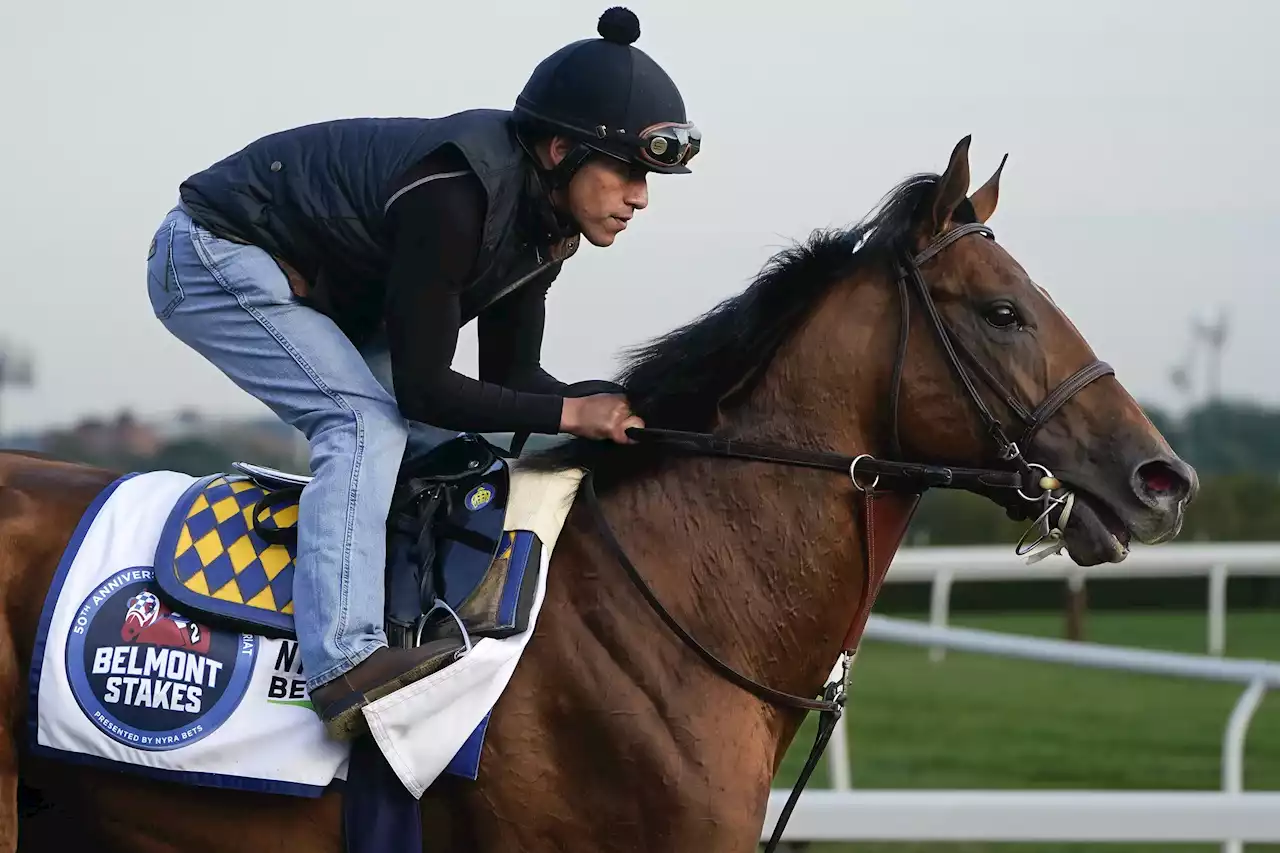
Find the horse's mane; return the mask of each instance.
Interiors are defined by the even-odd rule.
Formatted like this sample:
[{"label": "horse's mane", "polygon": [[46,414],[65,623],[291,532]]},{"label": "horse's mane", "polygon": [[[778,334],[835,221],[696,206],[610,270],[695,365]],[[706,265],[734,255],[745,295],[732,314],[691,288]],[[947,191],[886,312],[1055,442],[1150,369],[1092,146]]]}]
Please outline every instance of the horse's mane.
[{"label": "horse's mane", "polygon": [[[814,231],[807,240],[774,254],[747,288],[691,322],[645,344],[629,350],[616,382],[625,387],[633,410],[651,427],[703,432],[709,428],[718,412],[749,395],[782,343],[804,322],[835,282],[891,261],[892,253],[909,236],[919,206],[939,180],[937,174],[925,173],[909,177],[888,193],[872,213],[847,229]],[[663,451],[642,445],[622,446],[609,442],[576,438],[522,458],[521,466],[548,471],[582,466],[592,471],[599,491],[649,469],[663,458]]]}]

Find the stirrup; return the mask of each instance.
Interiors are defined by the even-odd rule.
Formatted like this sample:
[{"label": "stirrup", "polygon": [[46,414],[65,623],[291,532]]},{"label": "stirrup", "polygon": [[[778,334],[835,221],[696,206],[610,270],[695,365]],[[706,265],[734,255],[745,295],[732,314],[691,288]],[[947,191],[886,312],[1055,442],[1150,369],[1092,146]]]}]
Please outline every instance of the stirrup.
[{"label": "stirrup", "polygon": [[420,646],[425,628],[431,614],[438,610],[444,610],[450,615],[460,630],[464,646],[455,656],[454,660],[460,659],[470,652],[472,648],[472,641],[463,621],[453,609],[443,600],[436,598],[431,607],[416,620],[414,635],[413,647]]}]

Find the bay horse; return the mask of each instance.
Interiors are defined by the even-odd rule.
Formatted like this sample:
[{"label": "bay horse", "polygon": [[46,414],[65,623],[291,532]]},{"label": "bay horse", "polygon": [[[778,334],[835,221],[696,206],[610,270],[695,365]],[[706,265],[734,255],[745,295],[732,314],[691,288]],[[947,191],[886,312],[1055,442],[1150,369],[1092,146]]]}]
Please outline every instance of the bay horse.
[{"label": "bay horse", "polygon": [[[1074,499],[1069,519],[1056,503],[1069,558],[1082,565],[1124,559],[1130,540],[1159,544],[1176,536],[1198,485],[1195,471],[1182,462],[1087,341],[985,226],[995,208],[1004,160],[991,179],[970,197],[967,136],[942,173],[907,178],[865,220],[778,253],[744,291],[706,315],[633,352],[618,381],[659,438],[662,429],[715,438],[684,452],[656,440],[631,446],[575,440],[530,456],[528,465],[589,469],[593,498],[578,497],[554,550],[543,614],[521,664],[494,711],[478,780],[443,777],[420,800],[426,848],[432,851],[753,851],[759,842],[772,778],[805,712],[759,696],[699,657],[674,624],[733,671],[782,694],[815,697],[844,649],[851,614],[870,607],[873,561],[859,494],[876,492],[878,476],[909,496],[931,485],[922,472],[943,470],[943,485],[966,487],[1029,519],[1043,493],[1061,489]],[[311,799],[172,785],[34,759],[24,753],[27,670],[50,577],[83,511],[117,473],[28,455],[0,454],[0,852],[87,849],[189,853],[343,850],[340,794]],[[48,805],[18,827],[18,779]],[[1013,473],[1016,489],[978,475],[948,483],[950,467]],[[659,604],[650,607],[624,571],[620,554],[634,566]]]}]

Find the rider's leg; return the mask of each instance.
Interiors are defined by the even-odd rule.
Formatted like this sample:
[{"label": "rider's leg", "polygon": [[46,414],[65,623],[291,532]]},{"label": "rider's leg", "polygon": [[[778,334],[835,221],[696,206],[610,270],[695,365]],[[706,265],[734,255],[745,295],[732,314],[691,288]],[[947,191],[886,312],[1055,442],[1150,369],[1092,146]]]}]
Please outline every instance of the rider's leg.
[{"label": "rider's leg", "polygon": [[[343,727],[360,724],[361,692],[415,679],[441,665],[439,650],[426,648],[387,654],[383,618],[386,516],[406,442],[406,424],[392,397],[376,379],[356,348],[328,318],[297,301],[273,259],[261,249],[219,239],[178,210],[169,214],[157,237],[157,248],[148,265],[148,285],[155,312],[175,334],[309,439],[313,480],[302,493],[298,523],[299,544],[294,581],[294,616],[307,684],[322,716],[330,717],[316,692],[325,683],[336,686],[325,701],[343,700],[346,716],[331,731],[351,734]],[[356,666],[376,655],[357,675]]]}]

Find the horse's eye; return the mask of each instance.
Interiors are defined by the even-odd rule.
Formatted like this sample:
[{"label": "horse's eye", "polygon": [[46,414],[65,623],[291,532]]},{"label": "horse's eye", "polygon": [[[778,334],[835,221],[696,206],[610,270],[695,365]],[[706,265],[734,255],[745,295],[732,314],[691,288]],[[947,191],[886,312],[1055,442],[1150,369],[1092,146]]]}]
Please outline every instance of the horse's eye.
[{"label": "horse's eye", "polygon": [[1001,301],[988,306],[983,313],[984,319],[993,326],[1000,328],[1006,328],[1021,323],[1017,310],[1011,303]]}]

